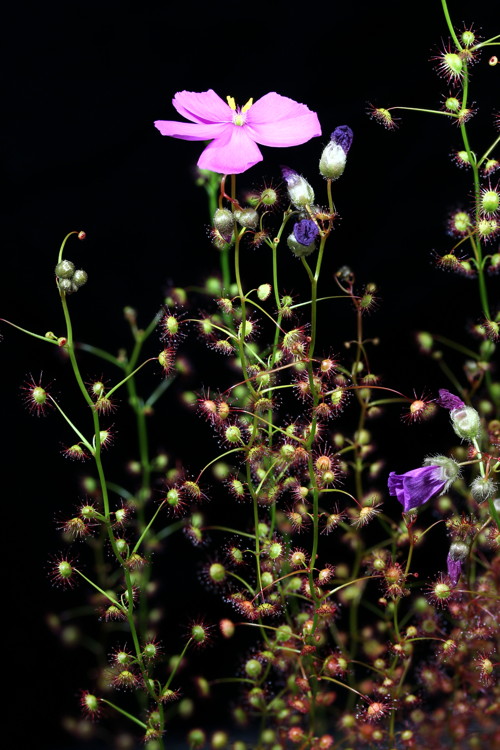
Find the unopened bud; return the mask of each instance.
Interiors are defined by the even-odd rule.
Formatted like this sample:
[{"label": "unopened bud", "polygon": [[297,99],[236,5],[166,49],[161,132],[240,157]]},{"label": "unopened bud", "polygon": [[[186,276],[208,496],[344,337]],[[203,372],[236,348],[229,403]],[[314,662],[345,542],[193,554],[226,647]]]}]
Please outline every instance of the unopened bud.
[{"label": "unopened bud", "polygon": [[347,125],[337,127],[331,135],[330,143],[324,149],[320,160],[319,171],[325,178],[335,180],[339,178],[344,171],[348,152],[353,140],[353,132]]},{"label": "unopened bud", "polygon": [[497,491],[498,485],[489,478],[482,477],[478,477],[472,482],[471,489],[471,493],[474,500],[479,503],[487,500],[493,497]]},{"label": "unopened bud", "polygon": [[289,248],[293,253],[297,257],[305,257],[311,254],[316,248],[316,244],[314,240],[310,245],[305,245],[299,242],[298,241],[293,233],[288,236],[287,240],[287,244]]},{"label": "unopened bud", "polygon": [[231,211],[227,209],[217,209],[214,215],[213,222],[214,226],[222,236],[228,240],[231,238],[234,226],[234,217]]},{"label": "unopened bud", "polygon": [[252,208],[246,208],[248,209],[238,210],[234,212],[234,216],[240,225],[245,228],[254,229],[258,226],[259,220],[259,216],[256,210]]},{"label": "unopened bud", "polygon": [[62,294],[70,294],[74,291],[73,289],[73,285],[70,279],[66,278],[61,278],[60,282],[59,283],[59,288]]},{"label": "unopened bud", "polygon": [[259,300],[264,301],[268,298],[271,293],[272,289],[271,285],[269,283],[265,283],[258,286],[257,291],[257,295],[259,299]]},{"label": "unopened bud", "polygon": [[56,265],[55,269],[55,273],[58,278],[63,279],[71,279],[75,271],[75,265],[70,261],[66,260],[62,260]]},{"label": "unopened bud", "polygon": [[88,278],[87,274],[83,269],[79,269],[75,271],[75,272],[71,280],[74,285],[78,288],[82,286],[87,282]]},{"label": "unopened bud", "polygon": [[314,191],[310,184],[301,176],[293,170],[287,167],[282,167],[282,174],[287,186],[290,200],[298,209],[314,203]]},{"label": "unopened bud", "polygon": [[450,413],[451,422],[456,435],[463,439],[471,440],[478,437],[480,429],[480,417],[478,412],[472,407],[464,406],[460,408],[453,409]]}]

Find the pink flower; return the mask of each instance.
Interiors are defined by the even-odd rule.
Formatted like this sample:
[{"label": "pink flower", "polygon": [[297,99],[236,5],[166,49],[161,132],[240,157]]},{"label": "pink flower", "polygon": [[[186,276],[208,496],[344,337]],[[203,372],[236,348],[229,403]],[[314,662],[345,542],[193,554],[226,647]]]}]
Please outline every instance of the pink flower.
[{"label": "pink flower", "polygon": [[261,152],[256,144],[274,147],[286,147],[299,145],[321,134],[321,128],[316,114],[305,105],[273,92],[267,94],[255,102],[251,99],[241,108],[237,107],[233,98],[227,96],[227,104],[212,90],[197,93],[187,91],[177,92],[172,102],[177,111],[191,123],[158,120],[154,124],[162,134],[186,140],[211,140],[198,159],[198,167],[222,174],[240,174],[263,159]]}]

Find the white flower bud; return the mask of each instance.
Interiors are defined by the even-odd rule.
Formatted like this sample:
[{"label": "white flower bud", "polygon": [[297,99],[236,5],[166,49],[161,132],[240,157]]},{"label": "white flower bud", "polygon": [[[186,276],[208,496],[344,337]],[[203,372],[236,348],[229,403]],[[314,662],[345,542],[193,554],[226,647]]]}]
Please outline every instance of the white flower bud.
[{"label": "white flower bud", "polygon": [[332,141],[330,141],[323,151],[319,165],[319,170],[323,177],[334,180],[338,179],[343,174],[346,163],[347,155],[342,146]]},{"label": "white flower bud", "polygon": [[311,185],[301,176],[293,170],[286,167],[282,167],[282,171],[283,177],[286,181],[290,200],[296,208],[301,208],[314,203],[314,191]]},{"label": "white flower bud", "polygon": [[472,407],[464,406],[460,408],[454,409],[450,412],[450,416],[453,428],[456,434],[461,438],[471,440],[479,436],[480,428],[480,417],[478,412]]}]

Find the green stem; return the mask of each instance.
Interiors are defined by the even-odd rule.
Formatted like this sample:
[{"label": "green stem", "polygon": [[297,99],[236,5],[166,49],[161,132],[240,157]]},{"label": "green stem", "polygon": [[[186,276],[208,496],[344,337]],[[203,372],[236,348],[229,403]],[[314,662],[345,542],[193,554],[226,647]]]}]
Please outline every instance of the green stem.
[{"label": "green stem", "polygon": [[80,439],[90,452],[92,454],[94,454],[94,448],[87,440],[83,435],[67,416],[59,405],[51,395],[47,394],[49,398],[54,405],[65,420],[70,426],[75,433]]},{"label": "green stem", "polygon": [[54,345],[59,346],[58,340],[56,339],[48,338],[42,335],[36,334],[13,323],[5,319],[0,318],[0,322],[3,322],[20,331],[28,335],[43,341]]},{"label": "green stem", "polygon": [[94,588],[113,604],[115,606],[118,608],[125,614],[124,607],[113,597],[109,593],[105,591],[96,584],[90,579],[84,575],[81,571],[74,567],[75,572],[90,585]]},{"label": "green stem", "polygon": [[108,700],[103,698],[99,698],[100,702],[108,705],[115,710],[139,726],[144,730],[147,730],[147,725],[128,712],[121,708],[115,704]]},{"label": "green stem", "polygon": [[441,0],[442,7],[445,18],[449,31],[458,50],[462,50],[462,47],[455,32],[451,19],[448,9],[446,0]]}]

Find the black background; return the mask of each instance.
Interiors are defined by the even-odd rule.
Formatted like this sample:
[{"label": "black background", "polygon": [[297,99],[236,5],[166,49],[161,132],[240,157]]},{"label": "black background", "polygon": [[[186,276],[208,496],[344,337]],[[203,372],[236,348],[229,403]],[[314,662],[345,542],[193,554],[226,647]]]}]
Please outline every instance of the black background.
[{"label": "black background", "polygon": [[[86,243],[70,240],[66,255],[89,272],[89,285],[70,300],[78,338],[115,350],[128,342],[121,311],[126,304],[138,308],[142,326],[157,312],[169,283],[201,282],[219,261],[205,234],[209,218],[203,191],[193,185],[193,169],[201,144],[164,138],[153,128],[154,119],[178,119],[170,101],[177,90],[216,90],[223,98],[230,93],[240,104],[274,90],[317,110],[324,136],[287,152],[264,148],[264,161],[237,180],[246,188],[279,176],[278,166],[283,162],[305,174],[319,191],[322,185],[315,166],[330,133],[339,124],[349,124],[355,135],[345,174],[335,187],[335,201],[341,216],[324,270],[325,289],[338,266],[349,264],[362,282],[377,281],[382,297],[380,308],[368,321],[369,334],[382,336],[376,366],[388,383],[409,393],[441,385],[434,365],[417,357],[412,333],[420,328],[461,335],[464,326],[480,318],[475,283],[435,270],[431,252],[445,253],[450,244],[445,234],[447,213],[470,200],[468,176],[451,163],[449,152],[460,145],[459,132],[444,118],[404,112],[400,129],[389,133],[366,116],[367,103],[438,108],[449,89],[428,61],[442,49],[447,32],[439,1],[343,3],[334,1],[325,5],[293,3],[186,5],[163,2],[76,2],[22,3],[3,15],[2,172],[6,192],[0,206],[1,240],[0,315],[34,331],[63,333],[63,320],[52,274],[60,242],[68,231],[85,229]],[[3,443],[4,571],[4,617],[12,627],[12,639],[3,643],[14,662],[3,679],[22,725],[14,730],[21,744],[33,735],[38,747],[55,748],[65,741],[59,731],[59,717],[74,708],[84,669],[79,656],[63,649],[46,628],[45,612],[63,608],[64,594],[52,590],[46,574],[48,556],[59,548],[54,522],[81,497],[70,467],[58,454],[66,436],[55,416],[34,421],[23,408],[19,388],[28,375],[43,372],[57,393],[64,393],[69,371],[50,348],[2,325],[3,340],[0,346]],[[481,107],[470,129],[480,151],[494,138],[491,111],[499,108],[499,67],[489,67],[485,53],[473,71],[472,97]],[[159,442],[168,450],[185,445],[184,461],[197,466],[198,457],[187,449],[201,428],[196,420],[187,423],[180,407],[160,415]],[[491,37],[498,30],[495,3],[450,2],[452,17]],[[332,308],[322,330],[324,347],[339,350],[354,319],[344,310]],[[268,257],[257,249],[245,262],[265,281],[269,279]],[[290,258],[290,287],[300,289],[300,265]],[[432,430],[422,433],[431,444],[417,449],[416,461],[434,448]],[[100,365],[90,364],[88,377],[100,377]],[[208,373],[192,386],[210,385]],[[392,427],[408,447],[398,423]],[[194,575],[192,597],[200,596]],[[75,665],[61,677],[62,666]]]}]

